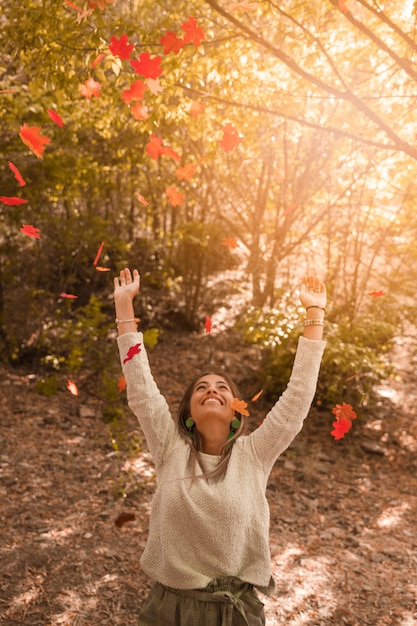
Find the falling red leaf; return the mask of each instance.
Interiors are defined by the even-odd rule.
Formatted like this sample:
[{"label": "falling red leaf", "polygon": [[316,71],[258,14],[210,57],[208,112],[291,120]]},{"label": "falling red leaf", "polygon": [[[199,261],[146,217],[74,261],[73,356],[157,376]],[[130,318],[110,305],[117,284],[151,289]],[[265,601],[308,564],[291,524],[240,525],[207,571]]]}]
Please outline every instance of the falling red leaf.
[{"label": "falling red leaf", "polygon": [[228,238],[222,238],[221,243],[226,246],[232,249],[234,249],[238,247],[238,242],[235,237],[230,237]]},{"label": "falling red leaf", "polygon": [[234,398],[232,401],[230,407],[231,405],[232,411],[233,410],[243,415],[248,416],[250,415],[248,411],[247,410],[247,403],[243,400],[239,400],[238,398]]},{"label": "falling red leaf", "polygon": [[177,176],[179,181],[180,180],[190,180],[195,173],[196,169],[194,165],[190,164],[187,164],[182,167],[178,167],[176,171]]},{"label": "falling red leaf", "polygon": [[109,46],[109,49],[113,56],[118,56],[122,60],[128,60],[133,52],[135,46],[128,43],[128,34],[123,34],[119,39],[113,35],[111,38],[111,42]]},{"label": "falling red leaf", "polygon": [[263,393],[263,389],[261,390],[256,394],[252,397],[251,401],[254,402],[255,402],[260,398]]},{"label": "falling red leaf", "polygon": [[332,424],[334,428],[334,429],[330,434],[336,439],[334,440],[338,440],[344,437],[345,435],[350,429],[352,425],[351,422],[348,421],[342,418],[342,419],[336,421]]},{"label": "falling red leaf", "polygon": [[227,123],[222,129],[223,133],[223,139],[219,141],[219,145],[220,145],[226,153],[232,150],[236,147],[241,143],[242,139],[239,135],[238,131],[235,129],[231,123]]},{"label": "falling red leaf", "polygon": [[109,268],[101,266],[96,265],[96,267],[95,267],[97,271],[102,272],[106,272],[111,271],[111,268]]},{"label": "falling red leaf", "polygon": [[184,39],[178,37],[175,33],[171,31],[167,31],[167,32],[159,41],[160,45],[164,46],[163,50],[164,54],[168,54],[173,51],[177,55],[180,50],[184,48],[185,43]]},{"label": "falling red leaf", "polygon": [[131,107],[131,112],[133,117],[138,120],[147,120],[149,116],[148,111],[148,107],[146,106],[141,106],[143,105],[139,102],[135,102]]},{"label": "falling red leaf", "polygon": [[63,127],[64,125],[62,118],[60,115],[51,109],[48,109],[47,112],[52,121],[56,123],[59,127]]},{"label": "falling red leaf", "polygon": [[35,227],[31,225],[24,224],[20,230],[23,233],[30,237],[40,239],[40,235],[39,233],[40,229]]},{"label": "falling red leaf", "polygon": [[209,334],[211,332],[212,326],[212,322],[210,317],[208,316],[206,316],[205,322],[204,324],[206,332],[206,334]]},{"label": "falling red leaf", "polygon": [[145,206],[149,206],[149,202],[145,200],[145,199],[141,194],[137,193],[135,195],[139,202]]},{"label": "falling red leaf", "polygon": [[196,19],[193,17],[189,17],[189,19],[182,24],[181,27],[184,32],[184,42],[187,43],[191,42],[197,47],[200,45],[202,40],[205,40],[205,34],[203,28],[198,27]]},{"label": "falling red leaf", "polygon": [[337,440],[343,438],[350,429],[352,425],[352,420],[356,419],[357,415],[350,404],[343,402],[343,405],[336,404],[336,406],[332,409],[332,413],[336,416],[336,421],[332,423],[334,430],[330,434]]},{"label": "falling red leaf", "polygon": [[117,528],[118,528],[122,527],[125,523],[133,521],[136,519],[134,514],[133,513],[125,512],[121,512],[115,520],[115,524]]},{"label": "falling red leaf", "polygon": [[67,292],[62,292],[61,294],[60,292],[60,297],[62,297],[68,299],[77,299],[78,297],[78,296],[71,294],[65,293]]},{"label": "falling red leaf", "polygon": [[157,160],[159,156],[164,153],[163,152],[162,139],[151,133],[150,142],[146,146],[146,153],[150,155],[153,159]]},{"label": "falling red leaf", "polygon": [[100,95],[101,84],[97,81],[96,81],[91,77],[84,82],[84,83],[80,88],[80,94],[90,100],[93,96],[98,98]]},{"label": "falling red leaf", "polygon": [[9,168],[11,169],[14,174],[16,180],[19,184],[21,186],[25,186],[26,182],[23,178],[20,172],[16,166],[10,161],[8,163]]},{"label": "falling red leaf", "polygon": [[141,343],[139,343],[129,348],[126,358],[123,360],[123,364],[125,364],[129,361],[133,359],[134,356],[139,354],[141,351]]},{"label": "falling red leaf", "polygon": [[41,128],[36,126],[28,127],[25,122],[20,128],[19,134],[23,142],[39,159],[43,159],[43,153],[47,144],[52,141],[51,139],[40,134]]},{"label": "falling red leaf", "polygon": [[92,264],[96,266],[99,260],[103,250],[105,242],[103,241],[100,245],[97,252],[96,256]]},{"label": "falling red leaf", "polygon": [[0,202],[7,205],[11,206],[16,205],[20,205],[28,203],[28,200],[17,197],[14,197],[0,196]]},{"label": "falling red leaf", "polygon": [[90,67],[90,69],[94,69],[97,65],[101,63],[105,56],[105,53],[100,53],[91,64]]},{"label": "falling red leaf", "polygon": [[189,111],[191,115],[194,119],[197,119],[199,115],[203,115],[205,112],[205,106],[203,102],[201,101],[193,101],[190,107]]},{"label": "falling red leaf", "polygon": [[166,189],[166,194],[168,197],[169,201],[172,206],[178,206],[182,205],[184,197],[184,194],[180,192],[174,187],[170,187]]},{"label": "falling red leaf", "polygon": [[142,100],[147,89],[147,85],[141,80],[139,79],[131,84],[130,88],[123,91],[121,97],[125,102],[126,104],[130,104],[134,100]]},{"label": "falling red leaf", "polygon": [[127,385],[125,377],[122,375],[121,375],[118,382],[118,389],[121,394],[124,390],[125,390]]},{"label": "falling red leaf", "polygon": [[162,74],[163,70],[160,66],[162,60],[160,56],[156,56],[151,59],[149,52],[144,52],[139,56],[139,60],[131,60],[130,62],[136,73],[141,75],[147,78],[156,79]]},{"label": "falling red leaf", "polygon": [[68,378],[67,385],[67,389],[69,390],[72,395],[77,396],[79,394],[77,385],[72,381],[69,379]]},{"label": "falling red leaf", "polygon": [[368,293],[369,296],[378,297],[385,295],[385,291],[381,290],[379,291],[373,291]]}]

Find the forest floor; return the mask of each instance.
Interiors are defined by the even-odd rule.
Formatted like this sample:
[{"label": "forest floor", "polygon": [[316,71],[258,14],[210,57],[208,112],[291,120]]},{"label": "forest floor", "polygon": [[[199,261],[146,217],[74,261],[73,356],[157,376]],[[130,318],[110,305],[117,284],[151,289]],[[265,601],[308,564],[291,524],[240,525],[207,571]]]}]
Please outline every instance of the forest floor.
[{"label": "forest floor", "polygon": [[[139,451],[127,446],[115,449],[98,400],[82,391],[77,398],[64,389],[49,398],[36,393],[36,372],[4,368],[0,370],[0,625],[5,626],[133,626],[151,584],[140,568],[139,557],[146,541],[149,512],[156,481],[153,467],[145,446]],[[417,623],[417,392],[411,359],[402,357],[400,375],[381,388],[381,400],[372,415],[356,421],[346,437],[337,442],[330,436],[332,416],[312,410],[302,432],[274,466],[267,491],[271,509],[271,557],[278,590],[273,598],[263,597],[268,626],[346,626],[410,626]],[[226,334],[216,337],[166,332],[149,356],[156,380],[174,411],[185,383],[208,362],[226,368],[249,393],[256,393],[256,352]],[[135,419],[127,409],[127,433],[135,440],[142,436]],[[262,398],[255,406],[254,421],[260,420],[269,408]]]}]

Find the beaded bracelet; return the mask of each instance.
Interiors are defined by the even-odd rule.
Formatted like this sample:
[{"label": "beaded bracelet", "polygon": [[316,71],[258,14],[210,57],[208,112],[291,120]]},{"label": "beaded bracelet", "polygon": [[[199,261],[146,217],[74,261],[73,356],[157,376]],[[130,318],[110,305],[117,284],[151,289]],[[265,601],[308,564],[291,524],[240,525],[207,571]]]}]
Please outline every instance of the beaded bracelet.
[{"label": "beaded bracelet", "polygon": [[322,319],[306,319],[304,322],[304,326],[324,326],[324,320]]},{"label": "beaded bracelet", "polygon": [[134,318],[122,320],[120,320],[117,318],[116,317],[115,322],[116,324],[123,323],[135,322],[137,323],[139,322],[139,318],[136,317]]}]

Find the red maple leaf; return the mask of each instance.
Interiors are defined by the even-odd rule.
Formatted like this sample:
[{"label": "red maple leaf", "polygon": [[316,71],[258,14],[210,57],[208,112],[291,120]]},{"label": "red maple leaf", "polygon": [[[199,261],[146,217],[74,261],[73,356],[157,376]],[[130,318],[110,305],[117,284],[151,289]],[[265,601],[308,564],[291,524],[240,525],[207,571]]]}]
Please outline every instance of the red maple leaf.
[{"label": "red maple leaf", "polygon": [[178,180],[190,180],[195,173],[196,169],[194,165],[190,164],[187,164],[182,167],[178,167],[176,171],[177,176]]},{"label": "red maple leaf", "polygon": [[123,364],[124,364],[133,359],[134,356],[139,354],[141,351],[141,343],[139,343],[129,348],[126,358],[123,360]]},{"label": "red maple leaf", "polygon": [[20,205],[28,203],[28,200],[17,197],[14,197],[0,196],[0,202],[9,206]]},{"label": "red maple leaf", "polygon": [[206,316],[205,322],[204,324],[206,332],[206,334],[209,334],[211,332],[212,326],[212,322],[210,317],[208,316]]},{"label": "red maple leaf", "polygon": [[177,55],[180,50],[184,48],[185,43],[184,39],[178,37],[175,33],[171,31],[167,31],[165,35],[161,38],[159,42],[164,48],[163,50],[164,54],[168,54],[173,51]]},{"label": "red maple leaf", "polygon": [[86,80],[82,86],[80,86],[80,94],[90,100],[92,96],[96,97],[100,97],[100,93],[101,85],[98,81],[96,81],[91,77]]},{"label": "red maple leaf", "polygon": [[164,153],[163,152],[162,139],[158,137],[152,133],[150,138],[150,142],[146,146],[146,153],[150,155],[153,159],[157,160],[159,156]]},{"label": "red maple leaf", "polygon": [[23,233],[30,237],[34,237],[35,238],[40,239],[39,228],[34,227],[31,225],[24,224],[20,230]]},{"label": "red maple leaf", "polygon": [[342,418],[342,419],[336,421],[332,424],[334,428],[334,429],[330,434],[336,439],[334,440],[338,440],[344,437],[346,433],[351,429],[352,423],[346,419]]},{"label": "red maple leaf", "polygon": [[109,49],[113,56],[117,56],[123,60],[128,60],[130,57],[135,46],[128,43],[128,34],[123,34],[119,39],[113,35],[111,38],[111,42],[109,46]]},{"label": "red maple leaf", "polygon": [[228,238],[222,238],[221,243],[226,246],[232,249],[234,249],[238,247],[238,242],[235,237],[230,237]]},{"label": "red maple leaf", "polygon": [[142,106],[141,102],[136,102],[131,106],[130,110],[132,114],[133,117],[138,120],[147,120],[149,116],[148,110],[148,106]]},{"label": "red maple leaf", "polygon": [[19,184],[21,186],[25,186],[26,182],[23,178],[20,172],[16,166],[10,161],[8,163],[9,168],[11,169],[14,174],[16,180]]},{"label": "red maple leaf", "polygon": [[145,199],[141,194],[137,193],[135,195],[139,202],[145,206],[149,206],[149,202],[145,200]]},{"label": "red maple leaf", "polygon": [[122,375],[121,375],[118,382],[118,389],[120,393],[126,389],[126,380],[124,376]]},{"label": "red maple leaf", "polygon": [[56,123],[59,127],[63,127],[64,124],[61,116],[57,113],[51,109],[48,109],[47,112],[52,121]]},{"label": "red maple leaf", "polygon": [[43,153],[47,144],[52,141],[51,139],[40,134],[41,128],[36,126],[28,127],[25,122],[20,128],[19,134],[23,142],[39,159],[43,159]]},{"label": "red maple leaf", "polygon": [[235,129],[231,123],[227,123],[222,129],[223,133],[223,139],[219,141],[219,145],[220,145],[226,153],[232,150],[236,147],[241,143],[242,139],[239,135],[238,131]]},{"label": "red maple leaf", "polygon": [[73,396],[78,396],[78,388],[76,384],[72,381],[69,379],[68,379],[67,384],[67,388]]},{"label": "red maple leaf", "polygon": [[182,24],[181,27],[184,32],[184,42],[187,43],[192,42],[197,48],[201,43],[201,41],[205,39],[205,34],[203,28],[198,27],[196,19],[193,17],[189,17],[189,19]]},{"label": "red maple leaf", "polygon": [[357,418],[357,415],[353,408],[350,404],[343,402],[342,405],[336,404],[334,408],[333,407],[332,412],[336,417],[338,419],[344,419],[351,422],[352,420]]},{"label": "red maple leaf", "polygon": [[171,187],[166,189],[166,193],[168,197],[169,201],[172,206],[178,206],[182,205],[184,197],[184,194],[180,192],[174,187]]},{"label": "red maple leaf", "polygon": [[68,299],[77,299],[78,297],[78,296],[64,292],[62,292],[61,294],[60,292],[60,297],[62,297]]},{"label": "red maple leaf", "polygon": [[160,66],[162,60],[160,56],[156,56],[151,59],[149,52],[144,52],[139,56],[139,60],[131,60],[130,62],[136,73],[141,75],[147,78],[156,79],[162,74],[163,70]]},{"label": "red maple leaf", "polygon": [[378,297],[385,295],[385,291],[381,290],[379,291],[373,291],[368,293],[369,296]]},{"label": "red maple leaf", "polygon": [[95,258],[93,262],[93,265],[96,266],[99,260],[103,250],[105,242],[103,241],[100,245],[96,254]]},{"label": "red maple leaf", "polygon": [[142,100],[147,89],[147,85],[141,80],[139,79],[131,84],[130,88],[123,91],[121,97],[126,104],[130,104],[134,100]]},{"label": "red maple leaf", "polygon": [[247,410],[247,403],[243,400],[239,400],[238,398],[234,398],[231,403],[230,405],[232,409],[233,410],[243,415],[248,416],[250,415],[248,411]]},{"label": "red maple leaf", "polygon": [[105,53],[100,53],[94,60],[91,64],[90,67],[90,69],[94,69],[97,65],[101,63],[105,56]]},{"label": "red maple leaf", "polygon": [[198,119],[198,115],[203,115],[205,112],[205,106],[203,102],[201,101],[193,101],[190,107],[189,111],[191,115],[194,119]]}]

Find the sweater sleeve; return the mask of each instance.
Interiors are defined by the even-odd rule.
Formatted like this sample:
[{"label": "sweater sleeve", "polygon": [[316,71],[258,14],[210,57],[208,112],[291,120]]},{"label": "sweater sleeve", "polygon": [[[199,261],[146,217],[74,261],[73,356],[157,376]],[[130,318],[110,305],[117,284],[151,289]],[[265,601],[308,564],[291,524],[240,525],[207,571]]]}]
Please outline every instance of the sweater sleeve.
[{"label": "sweater sleeve", "polygon": [[286,389],[266,417],[261,426],[248,437],[253,452],[266,472],[270,472],[275,461],[290,444],[302,428],[303,422],[309,412],[315,393],[321,360],[325,345],[324,341],[311,340],[300,336],[290,380]]},{"label": "sweater sleeve", "polygon": [[117,339],[123,373],[126,380],[128,405],[137,418],[143,431],[151,454],[157,467],[162,464],[164,452],[169,442],[176,435],[176,428],[166,400],[159,390],[151,372],[147,354],[143,342],[143,334],[138,331],[121,335]]}]

